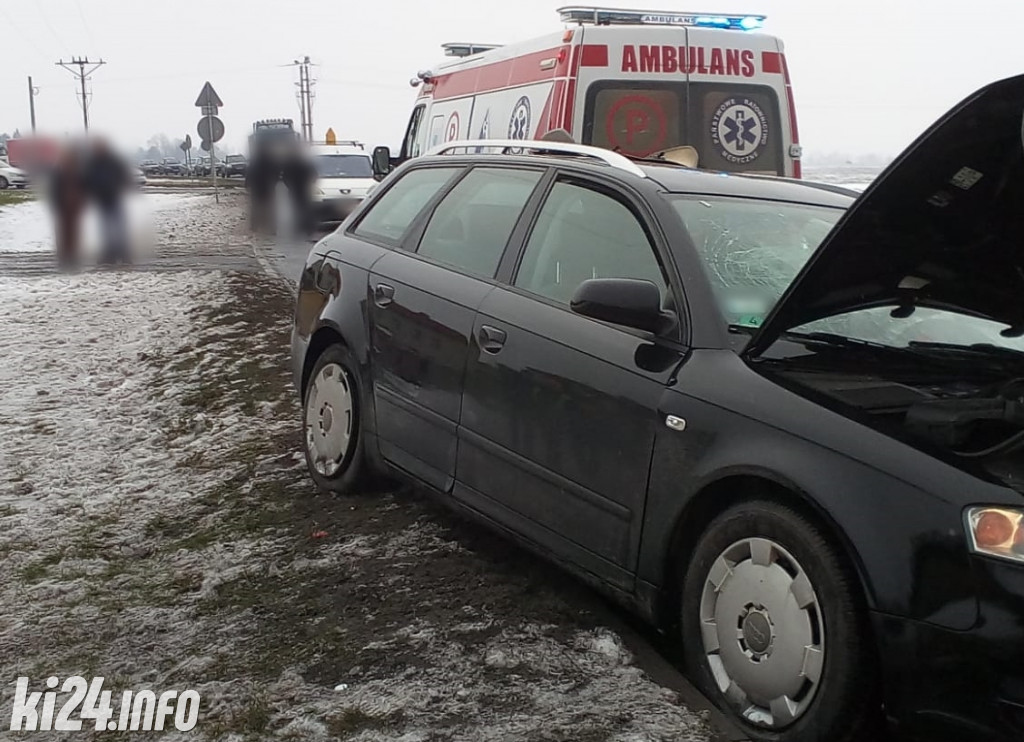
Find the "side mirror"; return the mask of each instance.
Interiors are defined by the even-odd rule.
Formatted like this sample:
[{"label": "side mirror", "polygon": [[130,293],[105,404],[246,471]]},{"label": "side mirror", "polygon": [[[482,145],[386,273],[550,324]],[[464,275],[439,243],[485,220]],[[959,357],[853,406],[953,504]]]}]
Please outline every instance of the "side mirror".
[{"label": "side mirror", "polygon": [[372,168],[374,177],[379,180],[383,179],[392,169],[392,162],[390,150],[387,146],[378,146],[374,148],[372,155]]},{"label": "side mirror", "polygon": [[576,289],[570,302],[571,310],[583,316],[657,334],[665,331],[674,321],[674,315],[661,309],[661,292],[655,284],[647,280],[620,278],[587,279]]}]

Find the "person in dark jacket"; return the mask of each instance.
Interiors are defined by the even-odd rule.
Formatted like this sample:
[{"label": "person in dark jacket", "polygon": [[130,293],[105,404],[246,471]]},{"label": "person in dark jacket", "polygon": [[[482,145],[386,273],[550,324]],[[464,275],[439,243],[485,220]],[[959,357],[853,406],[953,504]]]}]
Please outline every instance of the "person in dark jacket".
[{"label": "person in dark jacket", "polygon": [[304,149],[299,146],[295,146],[288,149],[282,171],[282,179],[288,190],[296,231],[305,235],[312,233],[314,225],[313,202],[313,188],[319,176],[312,159]]},{"label": "person in dark jacket", "polygon": [[85,204],[85,197],[82,168],[82,154],[77,148],[67,147],[61,154],[50,176],[49,184],[49,199],[54,215],[57,257],[59,266],[65,270],[72,270],[78,267],[81,219]]},{"label": "person in dark jacket", "polygon": [[105,140],[96,140],[87,161],[84,176],[87,193],[97,208],[100,221],[102,241],[99,263],[103,264],[122,263],[131,263],[125,199],[131,182],[130,172],[127,166]]},{"label": "person in dark jacket", "polygon": [[254,150],[245,175],[246,187],[249,193],[250,207],[250,226],[255,231],[267,230],[271,232],[275,231],[274,200],[274,192],[280,177],[280,167],[277,156],[269,146],[261,145]]}]

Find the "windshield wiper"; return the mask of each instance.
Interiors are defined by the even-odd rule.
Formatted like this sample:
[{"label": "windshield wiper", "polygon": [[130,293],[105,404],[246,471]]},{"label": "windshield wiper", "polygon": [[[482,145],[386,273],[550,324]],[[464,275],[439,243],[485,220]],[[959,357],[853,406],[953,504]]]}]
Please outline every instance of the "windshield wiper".
[{"label": "windshield wiper", "polygon": [[942,355],[956,355],[972,357],[992,358],[1024,361],[1024,351],[986,343],[977,343],[969,345],[961,345],[949,343],[926,341],[911,341],[908,345],[911,349],[927,352],[937,352]]},{"label": "windshield wiper", "polygon": [[915,354],[910,350],[885,344],[837,334],[817,331],[805,333],[790,331],[782,333],[782,337],[795,340],[803,344],[816,344],[830,347],[847,348],[866,348],[876,351],[893,354]]}]

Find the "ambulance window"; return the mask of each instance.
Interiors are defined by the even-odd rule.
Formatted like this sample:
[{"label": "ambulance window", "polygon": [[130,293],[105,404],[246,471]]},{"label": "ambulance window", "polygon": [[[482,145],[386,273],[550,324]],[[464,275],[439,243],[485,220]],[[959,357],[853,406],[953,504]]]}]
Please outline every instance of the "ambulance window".
[{"label": "ambulance window", "polygon": [[448,193],[434,210],[418,248],[417,253],[460,269],[467,273],[489,278],[493,277],[512,232],[528,199],[543,174],[542,170],[528,170],[476,167]]},{"label": "ambulance window", "polygon": [[631,156],[645,156],[660,150],[686,143],[684,137],[686,89],[684,84],[674,83],[663,84],[655,83],[628,84],[621,81],[593,83],[588,91],[583,138],[584,143],[611,149]]},{"label": "ambulance window", "polygon": [[382,241],[388,244],[397,245],[413,221],[437,192],[441,190],[444,186],[460,168],[425,168],[410,171],[376,200],[354,230],[356,235]]},{"label": "ambulance window", "polygon": [[432,148],[443,143],[445,131],[445,117],[442,115],[432,116],[431,124],[427,146],[428,149]]},{"label": "ambulance window", "polygon": [[425,105],[422,104],[415,107],[410,119],[400,155],[402,160],[419,156],[418,134],[425,110]]},{"label": "ambulance window", "polygon": [[735,85],[716,83],[691,83],[689,87],[690,105],[690,131],[694,132],[692,145],[698,148],[702,168],[738,172],[760,172],[778,174],[784,173],[784,163],[778,99],[773,89],[765,86]]}]

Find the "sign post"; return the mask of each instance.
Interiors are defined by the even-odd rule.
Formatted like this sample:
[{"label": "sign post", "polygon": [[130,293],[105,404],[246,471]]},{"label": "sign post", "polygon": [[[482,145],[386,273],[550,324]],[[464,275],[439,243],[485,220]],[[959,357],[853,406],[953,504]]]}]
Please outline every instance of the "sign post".
[{"label": "sign post", "polygon": [[224,104],[208,80],[204,85],[194,105],[201,109],[201,113],[205,118],[200,119],[198,126],[198,133],[202,141],[201,146],[210,153],[210,168],[216,203],[219,203],[219,193],[217,183],[217,178],[214,143],[222,138],[224,134],[224,127],[223,122],[215,116]]}]

